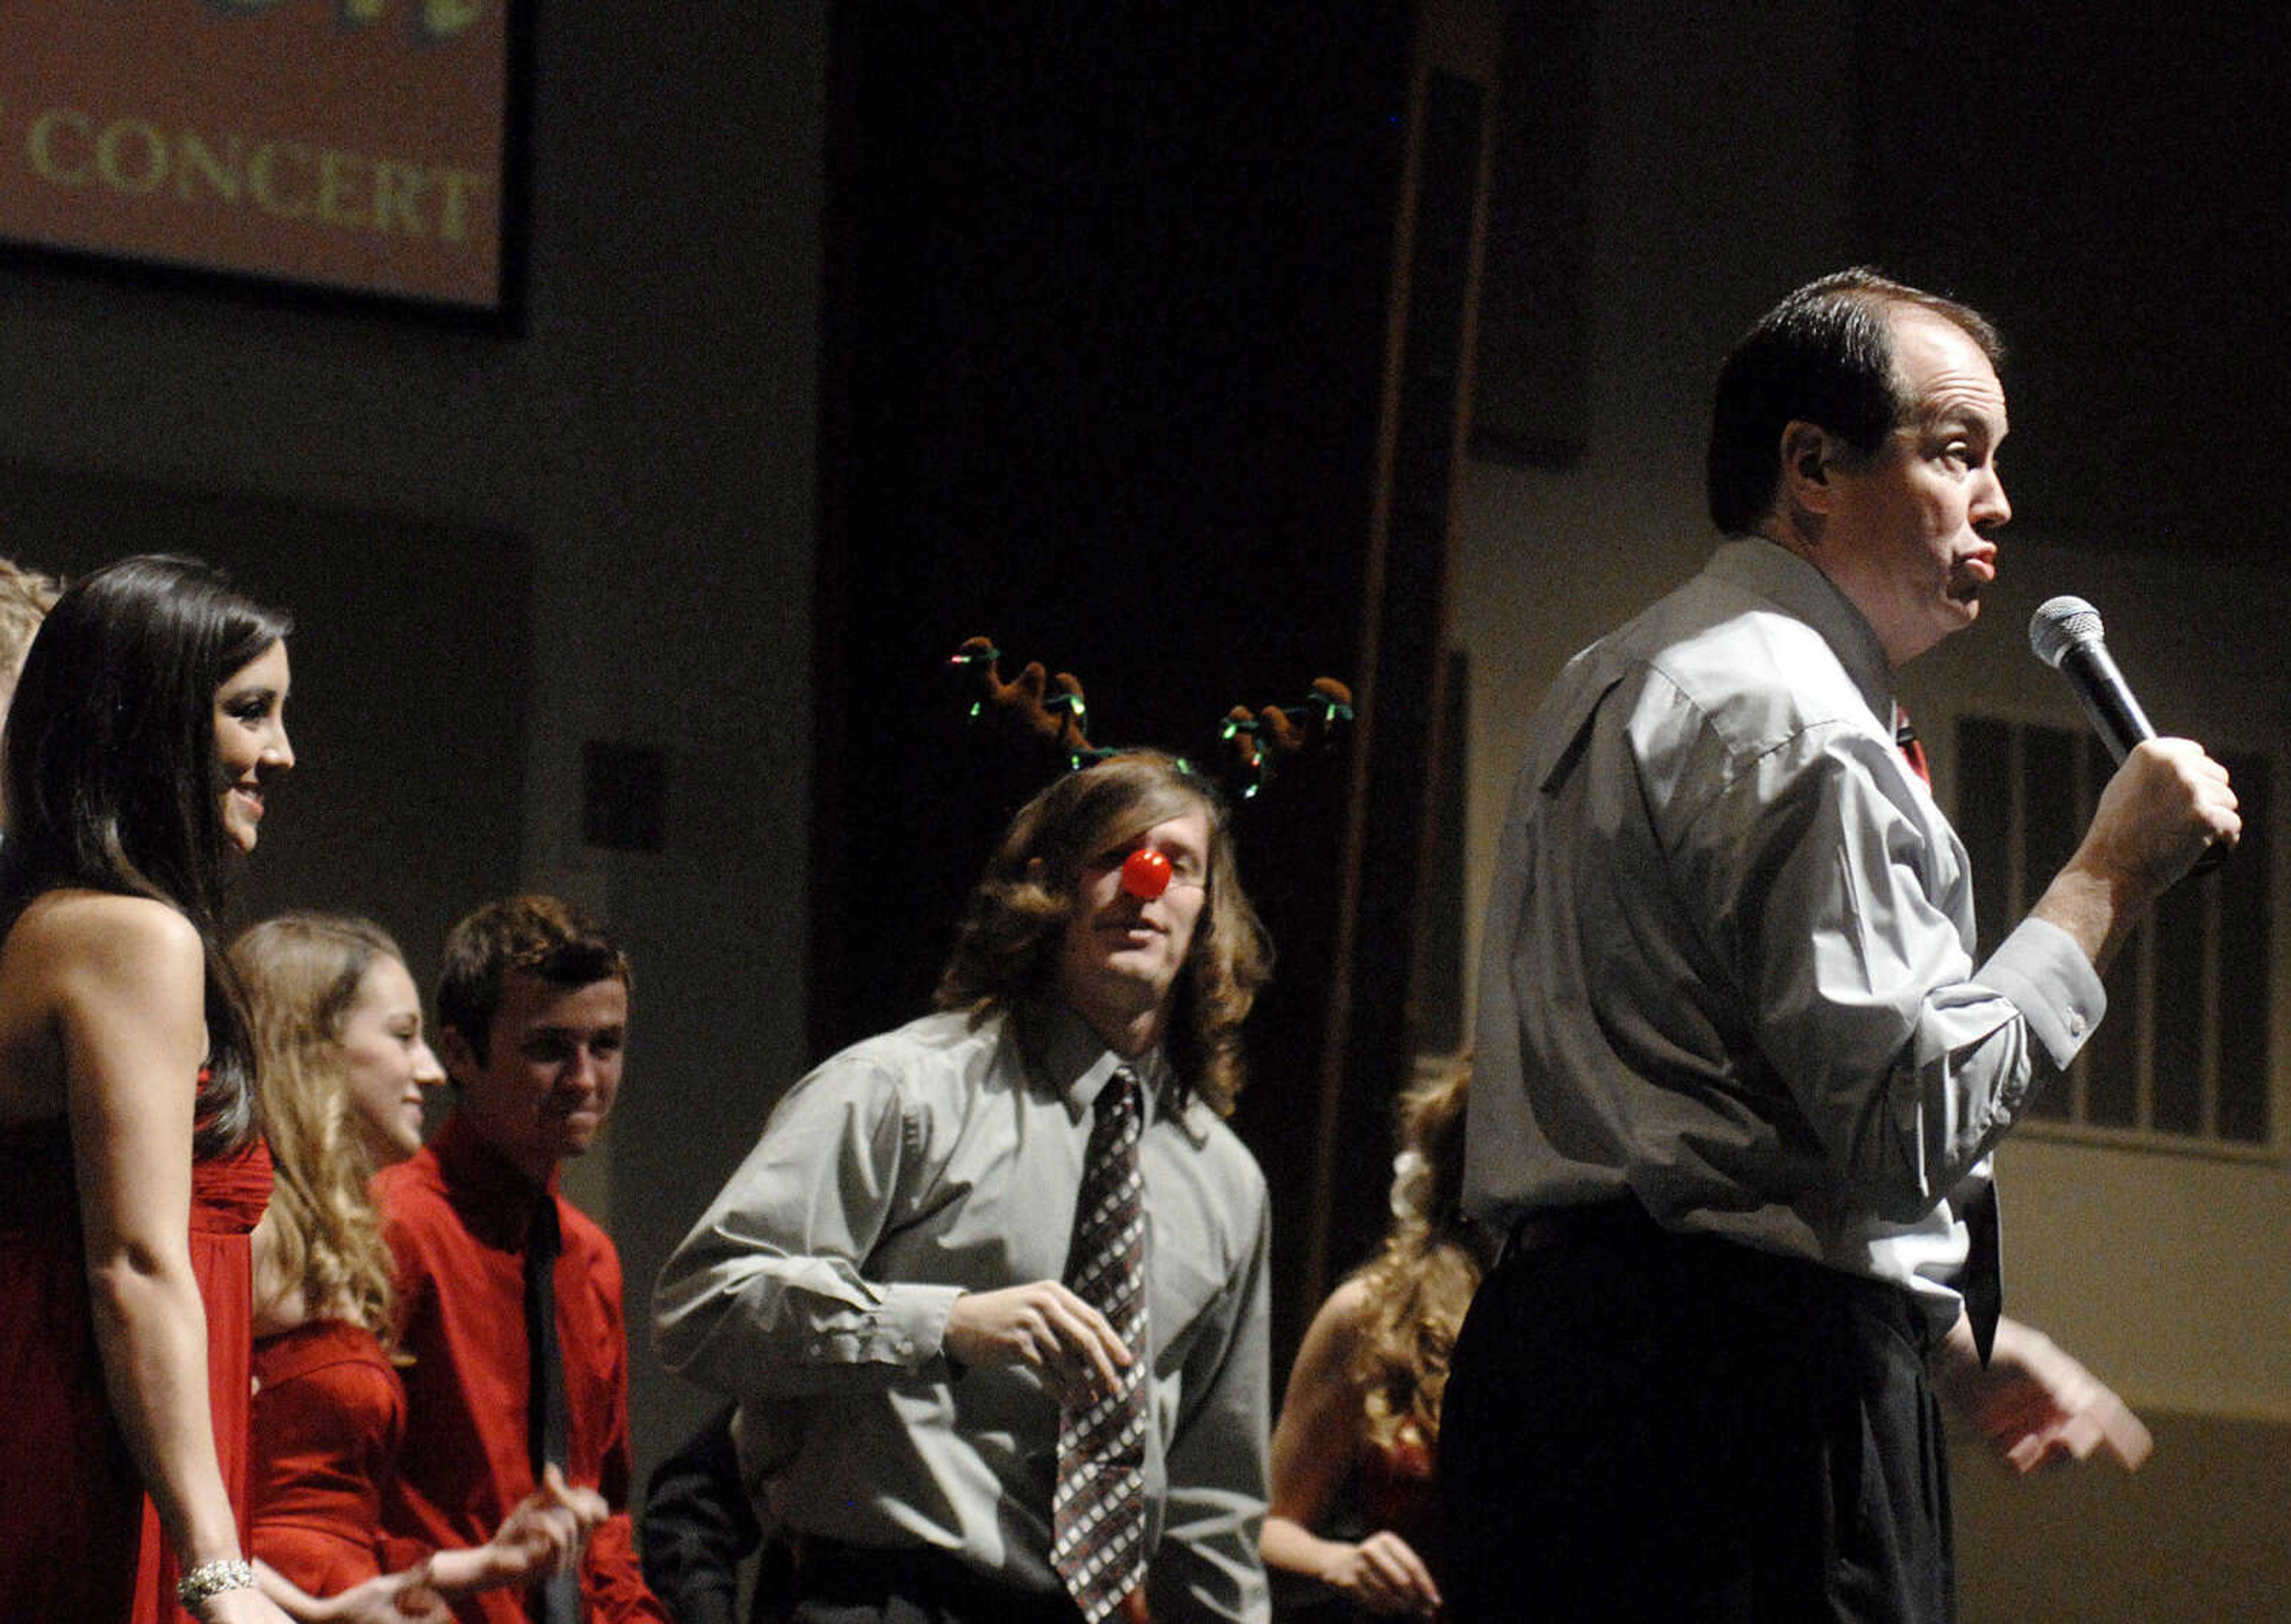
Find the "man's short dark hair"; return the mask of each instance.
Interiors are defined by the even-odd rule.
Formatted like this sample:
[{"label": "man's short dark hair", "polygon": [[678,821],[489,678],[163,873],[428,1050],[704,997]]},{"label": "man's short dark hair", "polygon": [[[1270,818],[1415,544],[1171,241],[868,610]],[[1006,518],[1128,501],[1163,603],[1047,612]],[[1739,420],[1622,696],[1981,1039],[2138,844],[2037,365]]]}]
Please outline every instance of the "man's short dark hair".
[{"label": "man's short dark hair", "polygon": [[439,1028],[457,1030],[480,1064],[485,1060],[493,1021],[500,1005],[503,977],[511,972],[531,975],[554,988],[570,992],[606,979],[631,985],[631,967],[626,953],[603,928],[572,904],[546,895],[522,895],[482,904],[454,925],[446,936],[437,1001]]},{"label": "man's short dark hair", "polygon": [[2001,367],[2005,347],[1990,320],[1961,303],[1897,283],[1866,267],[1826,276],[1793,292],[1760,319],[1730,352],[1717,382],[1707,465],[1709,512],[1718,530],[1728,535],[1756,535],[1773,512],[1780,486],[1781,432],[1792,420],[1816,423],[1862,459],[1873,458],[1913,405],[1899,374],[1889,317],[1892,306],[1910,304],[1953,322],[1974,342],[1994,367]]},{"label": "man's short dark hair", "polygon": [[1180,1074],[1220,1113],[1230,1112],[1243,1080],[1240,1028],[1271,968],[1271,943],[1240,884],[1226,802],[1213,785],[1177,759],[1155,750],[1124,751],[1057,780],[1016,814],[975,890],[936,994],[938,1006],[985,1014],[1052,985],[1062,932],[1075,909],[1083,866],[1101,853],[1136,840],[1161,823],[1198,808],[1209,815],[1208,895],[1174,998],[1169,1026],[1170,1055]]}]

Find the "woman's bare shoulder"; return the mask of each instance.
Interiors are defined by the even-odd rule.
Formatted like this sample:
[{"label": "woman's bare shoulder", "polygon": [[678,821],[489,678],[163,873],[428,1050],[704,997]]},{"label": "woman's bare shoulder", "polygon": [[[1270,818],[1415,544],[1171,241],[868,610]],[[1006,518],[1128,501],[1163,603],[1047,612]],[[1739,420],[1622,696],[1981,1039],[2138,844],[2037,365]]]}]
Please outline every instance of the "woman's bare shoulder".
[{"label": "woman's bare shoulder", "polygon": [[61,980],[90,973],[101,979],[179,973],[204,963],[204,947],[197,927],[179,911],[154,899],[89,889],[57,889],[42,894],[27,905],[9,934],[5,948],[5,969],[12,975],[27,969],[44,979]]},{"label": "woman's bare shoulder", "polygon": [[1319,1307],[1307,1329],[1306,1340],[1310,1349],[1332,1366],[1342,1367],[1366,1339],[1373,1306],[1371,1289],[1366,1278],[1356,1274],[1339,1283]]}]

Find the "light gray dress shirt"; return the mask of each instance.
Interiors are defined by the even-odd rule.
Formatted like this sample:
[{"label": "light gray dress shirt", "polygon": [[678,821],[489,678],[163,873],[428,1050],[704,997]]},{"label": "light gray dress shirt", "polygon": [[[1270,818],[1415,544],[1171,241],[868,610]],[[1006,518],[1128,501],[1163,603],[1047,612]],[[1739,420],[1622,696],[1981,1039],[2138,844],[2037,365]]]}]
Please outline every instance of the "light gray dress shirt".
[{"label": "light gray dress shirt", "polygon": [[1911,1288],[1941,1330],[1957,1315],[1965,1200],[1990,1177],[1990,1153],[2037,1086],[2066,1066],[2105,1008],[2097,974],[2064,931],[2027,920],[1977,969],[1969,865],[1961,842],[1893,742],[1891,674],[1873,631],[1819,570],[1772,543],[1728,543],[1700,576],[1571,661],[1538,712],[1502,838],[1486,931],[1467,1154],[1467,1206],[1502,1229],[1527,1212],[1634,1195],[1667,1227],[1706,1232]]},{"label": "light gray dress shirt", "polygon": [[[740,1399],[739,1443],[767,1524],[866,1548],[936,1548],[1017,1591],[1056,1594],[1062,1587],[1048,1563],[1058,1408],[1032,1370],[987,1366],[955,1371],[942,1351],[948,1311],[961,1294],[1063,1276],[1096,1096],[1120,1061],[1063,1005],[973,1021],[962,1013],[934,1015],[837,1054],[786,1094],[747,1159],[665,1266],[654,1299],[655,1347],[670,1368]],[[1156,1620],[1266,1620],[1270,1610],[1257,1543],[1265,1506],[1268,1416],[1267,1202],[1262,1172],[1231,1129],[1185,1089],[1158,1051],[1137,1062],[1150,1110],[1140,1146],[1148,1226],[1151,1405],[1146,1475],[1154,1554],[1147,1587]]]}]

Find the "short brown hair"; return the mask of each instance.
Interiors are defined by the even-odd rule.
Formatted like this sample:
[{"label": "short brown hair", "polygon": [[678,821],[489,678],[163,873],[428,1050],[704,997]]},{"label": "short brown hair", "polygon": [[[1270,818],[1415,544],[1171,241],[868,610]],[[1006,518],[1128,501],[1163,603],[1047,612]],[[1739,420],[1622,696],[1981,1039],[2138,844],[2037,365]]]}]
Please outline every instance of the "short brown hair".
[{"label": "short brown hair", "polygon": [[1050,985],[1059,937],[1075,906],[1082,868],[1092,858],[1197,807],[1208,814],[1210,835],[1207,902],[1178,983],[1170,1026],[1171,1056],[1180,1074],[1220,1114],[1230,1112],[1244,1079],[1240,1029],[1273,963],[1270,940],[1240,884],[1226,803],[1214,786],[1178,759],[1154,750],[1126,751],[1059,778],[1016,814],[974,891],[936,995],[939,1007],[985,1014]]},{"label": "short brown hair", "polygon": [[1955,324],[2000,371],[2006,350],[1994,326],[1983,315],[1955,301],[1899,283],[1865,266],[1828,275],[1794,291],[1761,318],[1727,356],[1716,386],[1706,465],[1707,494],[1714,525],[1727,536],[1755,535],[1773,512],[1780,491],[1781,434],[1790,421],[1807,421],[1830,432],[1858,458],[1871,459],[1913,406],[1896,363],[1891,314],[1897,307],[1921,309]]},{"label": "short brown hair", "polygon": [[492,1024],[500,1004],[503,976],[513,971],[533,976],[554,987],[571,991],[608,979],[632,985],[628,955],[600,925],[570,903],[551,896],[529,894],[486,903],[465,916],[446,935],[437,1001],[439,1028],[457,1030],[480,1063],[485,1059]]}]

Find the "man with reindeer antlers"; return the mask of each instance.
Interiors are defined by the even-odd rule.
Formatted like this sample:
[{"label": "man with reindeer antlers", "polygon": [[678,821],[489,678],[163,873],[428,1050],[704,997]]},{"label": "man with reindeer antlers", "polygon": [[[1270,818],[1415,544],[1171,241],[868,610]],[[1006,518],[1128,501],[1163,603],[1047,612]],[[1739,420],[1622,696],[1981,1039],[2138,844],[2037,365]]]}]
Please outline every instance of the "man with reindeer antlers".
[{"label": "man with reindeer antlers", "polygon": [[919,1618],[942,1624],[1097,1624],[1103,1619],[1266,1620],[1270,1611],[1258,1552],[1267,1436],[1267,1207],[1262,1173],[1223,1120],[1242,1081],[1239,1028],[1269,967],[1269,944],[1237,880],[1225,807],[1214,788],[1171,756],[1135,750],[1066,774],[1017,813],[974,893],[930,1016],[836,1055],[785,1095],[752,1153],[665,1267],[655,1299],[656,1345],[669,1367],[740,1399],[739,1444],[765,1522],[792,1547],[796,1576],[785,1619],[802,1624]]}]

